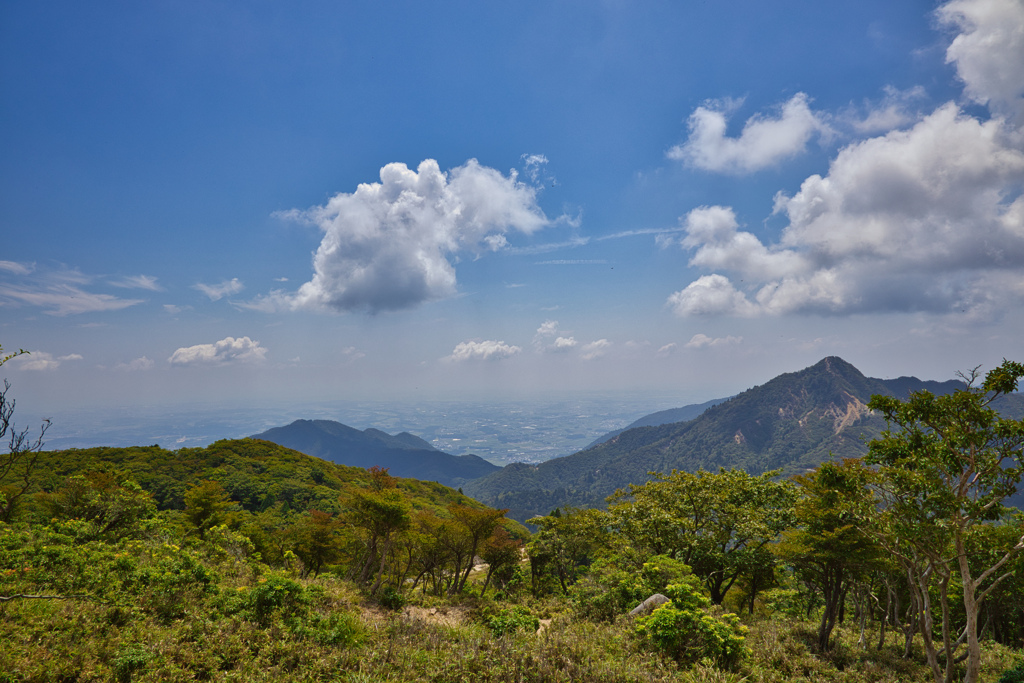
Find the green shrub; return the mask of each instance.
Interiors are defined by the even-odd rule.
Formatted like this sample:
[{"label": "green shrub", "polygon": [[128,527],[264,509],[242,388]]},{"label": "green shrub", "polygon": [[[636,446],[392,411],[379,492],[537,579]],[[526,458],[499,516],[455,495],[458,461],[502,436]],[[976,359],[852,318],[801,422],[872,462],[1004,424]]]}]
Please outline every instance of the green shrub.
[{"label": "green shrub", "polygon": [[496,638],[522,630],[535,633],[539,627],[539,619],[523,606],[516,606],[510,609],[502,609],[495,613],[485,614],[483,618],[484,624]]},{"label": "green shrub", "polygon": [[149,653],[139,644],[133,644],[120,652],[113,662],[113,670],[117,683],[129,683],[134,673],[143,669],[150,658]]},{"label": "green shrub", "polygon": [[392,610],[398,610],[405,606],[406,602],[405,598],[398,590],[391,586],[386,586],[377,594],[377,603],[384,608]]},{"label": "green shrub", "polygon": [[1005,671],[998,680],[998,683],[1024,683],[1024,661],[1021,661],[1014,667]]},{"label": "green shrub", "polygon": [[277,575],[272,575],[260,581],[247,595],[245,608],[246,616],[253,621],[262,626],[268,625],[275,613],[280,613],[284,617],[300,616],[305,611],[310,599],[302,585],[289,578]]},{"label": "green shrub", "polygon": [[716,613],[709,610],[710,600],[701,593],[699,580],[694,577],[688,577],[685,581],[667,587],[664,592],[671,601],[658,608],[649,616],[639,619],[637,623],[637,632],[651,642],[657,650],[683,664],[689,665],[706,659],[713,661],[720,668],[731,668],[750,655],[745,643],[746,627],[740,624],[737,615],[729,613]]},{"label": "green shrub", "polygon": [[332,612],[325,616],[315,614],[306,619],[297,621],[290,630],[299,638],[311,640],[319,645],[349,647],[357,645],[364,640],[365,632],[362,623],[355,615],[343,612]]}]

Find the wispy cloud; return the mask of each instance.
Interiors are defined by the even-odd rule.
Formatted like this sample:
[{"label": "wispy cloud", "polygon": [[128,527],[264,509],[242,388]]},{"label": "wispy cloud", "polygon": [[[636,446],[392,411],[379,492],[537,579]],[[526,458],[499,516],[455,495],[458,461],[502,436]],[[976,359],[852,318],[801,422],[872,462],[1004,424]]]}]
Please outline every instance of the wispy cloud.
[{"label": "wispy cloud", "polygon": [[127,276],[117,280],[112,280],[109,284],[116,287],[134,289],[142,289],[152,291],[162,291],[165,289],[158,284],[156,277],[141,274],[134,276]]},{"label": "wispy cloud", "polygon": [[57,316],[119,310],[141,303],[141,299],[122,299],[106,294],[89,292],[70,284],[58,283],[35,285],[8,285],[0,284],[0,298],[44,308],[48,314]]},{"label": "wispy cloud", "polygon": [[603,338],[584,345],[581,349],[581,358],[585,360],[593,360],[603,356],[612,345],[610,341]]},{"label": "wispy cloud", "polygon": [[225,297],[238,293],[244,289],[244,285],[236,277],[229,280],[225,280],[220,283],[212,285],[198,283],[192,288],[204,293],[211,301],[217,301]]},{"label": "wispy cloud", "polygon": [[12,261],[0,260],[0,270],[4,270],[19,275],[29,275],[35,268],[35,264],[25,264]]},{"label": "wispy cloud", "polygon": [[143,371],[153,368],[155,364],[154,361],[145,356],[143,356],[127,362],[123,362],[119,363],[114,366],[115,370],[128,372]]},{"label": "wispy cloud", "polygon": [[536,262],[536,265],[601,265],[610,263],[609,261],[602,259],[560,259],[554,260]]}]

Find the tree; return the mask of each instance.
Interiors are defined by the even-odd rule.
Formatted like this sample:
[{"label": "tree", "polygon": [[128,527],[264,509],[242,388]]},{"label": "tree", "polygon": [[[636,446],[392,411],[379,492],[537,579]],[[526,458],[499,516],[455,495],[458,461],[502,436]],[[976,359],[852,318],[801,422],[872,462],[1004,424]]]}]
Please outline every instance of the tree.
[{"label": "tree", "polygon": [[738,579],[771,565],[773,559],[766,546],[792,525],[796,488],[788,481],[773,481],[780,471],[771,471],[755,477],[737,469],[723,470],[716,474],[701,471],[696,474],[674,470],[668,475],[653,473],[654,479],[643,485],[631,485],[628,493],[621,491],[609,498],[613,526],[636,547],[644,549],[649,555],[667,555],[683,561],[706,583],[713,604],[721,604],[726,594]]},{"label": "tree", "polygon": [[841,463],[825,462],[811,473],[794,477],[794,481],[801,487],[802,496],[795,505],[795,519],[798,526],[784,532],[774,552],[792,566],[798,576],[808,585],[821,592],[824,606],[818,632],[817,647],[819,651],[828,651],[830,637],[839,615],[847,592],[878,563],[880,549],[876,542],[857,525],[858,513],[862,513],[875,502],[867,486],[874,473],[857,460],[849,459]]},{"label": "tree", "polygon": [[[359,578],[360,583],[367,583],[372,575],[374,565],[378,564],[376,579],[370,590],[371,595],[376,594],[384,578],[386,565],[396,534],[410,526],[411,520],[409,503],[398,489],[390,485],[387,479],[376,477],[370,490],[354,492],[348,502],[350,509],[348,520],[352,525],[365,533],[364,555]],[[387,475],[386,469],[382,474]]]},{"label": "tree", "polygon": [[184,495],[186,517],[199,534],[200,538],[205,538],[206,532],[214,527],[227,523],[231,520],[230,510],[235,506],[229,495],[217,481],[206,480],[189,488]]},{"label": "tree", "polygon": [[[21,497],[29,491],[33,484],[32,475],[43,445],[43,438],[50,425],[49,419],[43,420],[39,435],[34,440],[29,437],[29,427],[19,432],[15,427],[13,420],[15,401],[7,397],[11,384],[5,378],[0,396],[0,441],[7,440],[7,453],[0,455],[0,521],[11,522]],[[15,357],[29,353],[22,349],[15,353],[4,355],[0,344],[0,366]]]},{"label": "tree", "polygon": [[504,528],[499,526],[486,541],[481,552],[481,557],[489,565],[484,585],[481,591],[481,595],[485,594],[492,578],[495,578],[498,586],[502,588],[514,574],[514,570],[522,558],[523,545],[520,540],[512,537]]},{"label": "tree", "polygon": [[[453,585],[450,591],[453,594],[462,590],[472,570],[477,553],[482,543],[490,537],[508,510],[506,509],[496,510],[488,508],[482,509],[476,509],[460,503],[451,503],[448,507],[449,512],[454,520],[463,530],[467,540],[468,551],[465,558],[466,566],[460,578]],[[456,570],[457,574],[462,567],[457,566]]]},{"label": "tree", "polygon": [[527,549],[530,560],[534,592],[538,591],[546,574],[553,573],[557,579],[563,593],[567,594],[571,585],[575,583],[580,574],[593,562],[598,551],[606,545],[608,538],[607,526],[608,522],[607,512],[591,509],[568,509],[564,513],[557,509],[548,516],[530,518],[527,522],[540,528],[528,545]]},{"label": "tree", "polygon": [[292,528],[293,547],[295,553],[303,563],[302,578],[306,578],[311,571],[316,577],[325,565],[337,562],[341,557],[341,541],[338,534],[341,527],[340,521],[331,514],[317,510],[311,510],[308,516]]},{"label": "tree", "polygon": [[[978,368],[963,376],[966,388],[938,398],[927,391],[914,392],[906,402],[889,396],[873,396],[867,407],[882,413],[889,428],[869,444],[868,462],[878,465],[881,478],[879,489],[885,513],[882,540],[905,567],[922,608],[921,632],[936,683],[952,681],[958,647],[967,643],[966,683],[976,683],[980,674],[980,644],[978,638],[978,614],[985,598],[1011,574],[1007,565],[1024,547],[1024,535],[1011,546],[1002,548],[986,567],[972,566],[968,550],[972,537],[985,522],[998,519],[1004,512],[1003,499],[1015,493],[1024,471],[1024,420],[1003,419],[990,405],[998,396],[1015,392],[1024,371],[1024,364],[1004,360],[1002,364],[989,372],[978,386]],[[949,602],[952,579],[960,578],[965,622],[957,637]],[[942,643],[941,649],[932,641],[931,632],[935,617],[929,592],[938,588]]]}]

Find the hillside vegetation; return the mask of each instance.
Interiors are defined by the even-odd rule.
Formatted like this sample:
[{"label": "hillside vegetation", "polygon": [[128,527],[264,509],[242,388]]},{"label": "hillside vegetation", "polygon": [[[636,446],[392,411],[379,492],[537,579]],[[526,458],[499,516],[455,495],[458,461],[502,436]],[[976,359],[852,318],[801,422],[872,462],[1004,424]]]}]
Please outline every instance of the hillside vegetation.
[{"label": "hillside vegetation", "polygon": [[[878,394],[867,404],[891,425],[868,444],[866,458],[826,462],[793,478],[731,470],[663,473],[610,496],[606,510],[561,508],[529,520],[539,531],[531,535],[504,515],[439,484],[396,478],[382,468],[346,468],[257,439],[222,441],[201,449],[109,448],[40,452],[39,441],[16,441],[0,461],[0,681],[479,681],[884,682],[1019,681],[1024,675],[1024,517],[1003,505],[1024,474],[1024,421],[1000,417],[991,407],[998,396],[1015,392],[1024,365],[1006,363],[948,396],[917,392],[906,401]],[[0,394],[0,437],[6,433],[11,412]]]}]

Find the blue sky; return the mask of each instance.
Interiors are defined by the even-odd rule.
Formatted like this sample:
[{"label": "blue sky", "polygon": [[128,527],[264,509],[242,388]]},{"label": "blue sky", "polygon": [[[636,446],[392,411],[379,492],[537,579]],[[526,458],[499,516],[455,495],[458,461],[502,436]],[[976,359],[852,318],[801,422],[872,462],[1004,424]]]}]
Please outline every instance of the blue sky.
[{"label": "blue sky", "polygon": [[10,2],[0,14],[0,344],[33,352],[3,367],[28,411],[210,401],[242,407],[253,400],[467,397],[486,400],[583,391],[678,391],[680,404],[724,396],[835,354],[872,375],[947,379],[959,370],[1024,356],[1024,5],[1019,0],[823,3],[815,1],[607,2],[504,3]]}]

